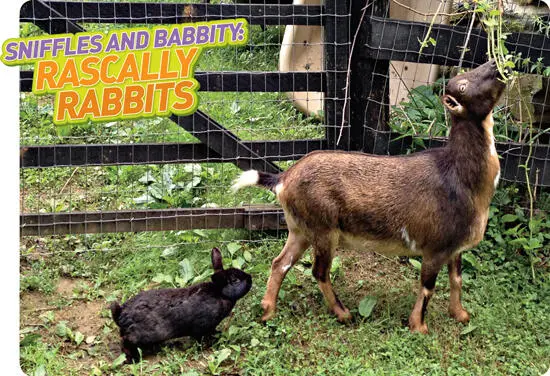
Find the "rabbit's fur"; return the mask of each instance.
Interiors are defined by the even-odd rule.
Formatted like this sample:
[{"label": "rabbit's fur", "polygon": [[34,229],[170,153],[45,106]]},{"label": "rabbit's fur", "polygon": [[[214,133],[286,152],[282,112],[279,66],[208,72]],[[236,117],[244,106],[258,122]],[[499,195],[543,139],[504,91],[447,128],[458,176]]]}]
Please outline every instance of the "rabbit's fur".
[{"label": "rabbit's fur", "polygon": [[151,290],[141,292],[121,305],[117,302],[113,302],[110,308],[115,322],[120,328],[120,333],[122,340],[122,349],[127,357],[127,362],[140,359],[137,348],[149,348],[166,340],[186,336],[190,336],[198,339],[213,334],[218,324],[230,314],[237,300],[247,294],[252,285],[252,279],[250,275],[239,269],[231,268],[224,270],[220,251],[215,247],[212,251],[212,261],[214,273],[211,277],[212,281],[199,284],[186,288],[161,289]]}]

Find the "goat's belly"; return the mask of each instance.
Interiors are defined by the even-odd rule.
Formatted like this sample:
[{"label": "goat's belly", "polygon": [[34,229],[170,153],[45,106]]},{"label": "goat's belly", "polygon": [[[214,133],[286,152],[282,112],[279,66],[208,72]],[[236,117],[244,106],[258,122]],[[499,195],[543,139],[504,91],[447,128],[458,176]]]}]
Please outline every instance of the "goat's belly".
[{"label": "goat's belly", "polygon": [[339,244],[340,248],[370,251],[389,256],[421,256],[422,252],[415,248],[414,250],[406,246],[403,242],[392,240],[376,240],[343,234],[341,234]]}]

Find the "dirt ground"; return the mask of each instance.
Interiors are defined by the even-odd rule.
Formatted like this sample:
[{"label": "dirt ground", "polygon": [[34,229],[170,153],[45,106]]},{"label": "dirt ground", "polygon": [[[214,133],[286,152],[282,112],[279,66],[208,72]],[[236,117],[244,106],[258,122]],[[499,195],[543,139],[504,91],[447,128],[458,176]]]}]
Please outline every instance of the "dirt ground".
[{"label": "dirt ground", "polygon": [[[61,344],[60,354],[64,355],[75,354],[72,361],[76,370],[87,370],[100,359],[111,362],[120,355],[118,329],[111,319],[108,303],[103,297],[92,299],[81,292],[87,289],[93,289],[89,281],[82,279],[61,278],[58,282],[54,294],[48,295],[34,291],[26,291],[20,294],[20,330],[39,334],[44,342],[52,344]],[[343,276],[338,278],[334,285],[337,292],[352,299],[358,299],[367,294],[372,294],[372,288],[391,288],[397,281],[408,279],[403,273],[399,259],[386,257],[370,253],[363,253],[351,250],[338,251],[341,260]],[[78,346],[68,338],[64,339],[56,333],[56,326],[64,320],[73,333],[80,332],[84,337],[83,342]],[[158,355],[147,356],[148,361],[152,363],[161,361]],[[174,343],[174,346],[184,348],[190,345],[184,341],[180,343]],[[322,306],[322,301],[312,302],[313,306]],[[358,284],[362,279],[365,284]],[[312,284],[311,288],[315,289],[316,285]],[[323,306],[317,308],[323,311]],[[415,288],[411,282],[411,289]]]}]

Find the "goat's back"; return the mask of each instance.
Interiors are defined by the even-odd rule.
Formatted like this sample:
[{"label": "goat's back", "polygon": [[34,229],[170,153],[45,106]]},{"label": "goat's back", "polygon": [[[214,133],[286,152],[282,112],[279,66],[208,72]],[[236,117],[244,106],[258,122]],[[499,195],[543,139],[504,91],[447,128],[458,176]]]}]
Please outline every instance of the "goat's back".
[{"label": "goat's back", "polygon": [[475,214],[467,192],[460,185],[453,171],[449,168],[445,148],[440,148],[405,156],[388,157],[349,152],[330,151],[314,152],[307,155],[284,173],[276,190],[277,196],[283,207],[288,222],[306,232],[310,232],[312,236],[335,229],[344,234],[350,234],[363,240],[402,243],[404,238],[413,238],[418,249],[444,248],[449,249],[456,248],[468,235],[468,228]]}]

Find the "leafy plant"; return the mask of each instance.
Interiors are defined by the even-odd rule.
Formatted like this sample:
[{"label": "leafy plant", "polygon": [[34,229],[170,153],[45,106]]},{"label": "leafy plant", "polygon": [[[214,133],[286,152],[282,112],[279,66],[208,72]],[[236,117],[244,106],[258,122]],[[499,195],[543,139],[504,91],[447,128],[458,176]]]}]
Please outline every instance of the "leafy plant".
[{"label": "leafy plant", "polygon": [[57,336],[64,338],[72,342],[77,346],[78,346],[83,342],[85,338],[83,334],[78,331],[74,331],[68,326],[66,321],[61,321],[57,324],[55,332]]},{"label": "leafy plant", "polygon": [[138,205],[144,205],[151,208],[181,207],[196,206],[203,202],[199,195],[201,181],[213,170],[209,168],[204,169],[200,164],[186,164],[180,169],[172,165],[165,165],[159,168],[155,166],[152,167],[137,181],[145,187],[145,192],[140,196],[134,199],[134,203]]},{"label": "leafy plant", "polygon": [[217,351],[210,356],[208,362],[208,368],[211,374],[214,375],[218,375],[222,372],[220,367],[223,362],[227,359],[228,359],[231,354],[231,349],[227,348],[225,348],[218,351]]},{"label": "leafy plant", "polygon": [[402,137],[409,136],[414,136],[413,140],[417,146],[425,148],[423,139],[417,136],[446,136],[448,131],[448,126],[446,125],[445,112],[444,108],[440,100],[446,80],[442,78],[436,81],[433,85],[423,85],[412,89],[409,94],[408,101],[392,106],[392,114],[389,124],[392,129],[402,134]]},{"label": "leafy plant", "polygon": [[359,304],[359,313],[363,318],[367,318],[371,315],[374,308],[377,302],[377,298],[374,296],[365,296],[367,297],[363,298]]}]

